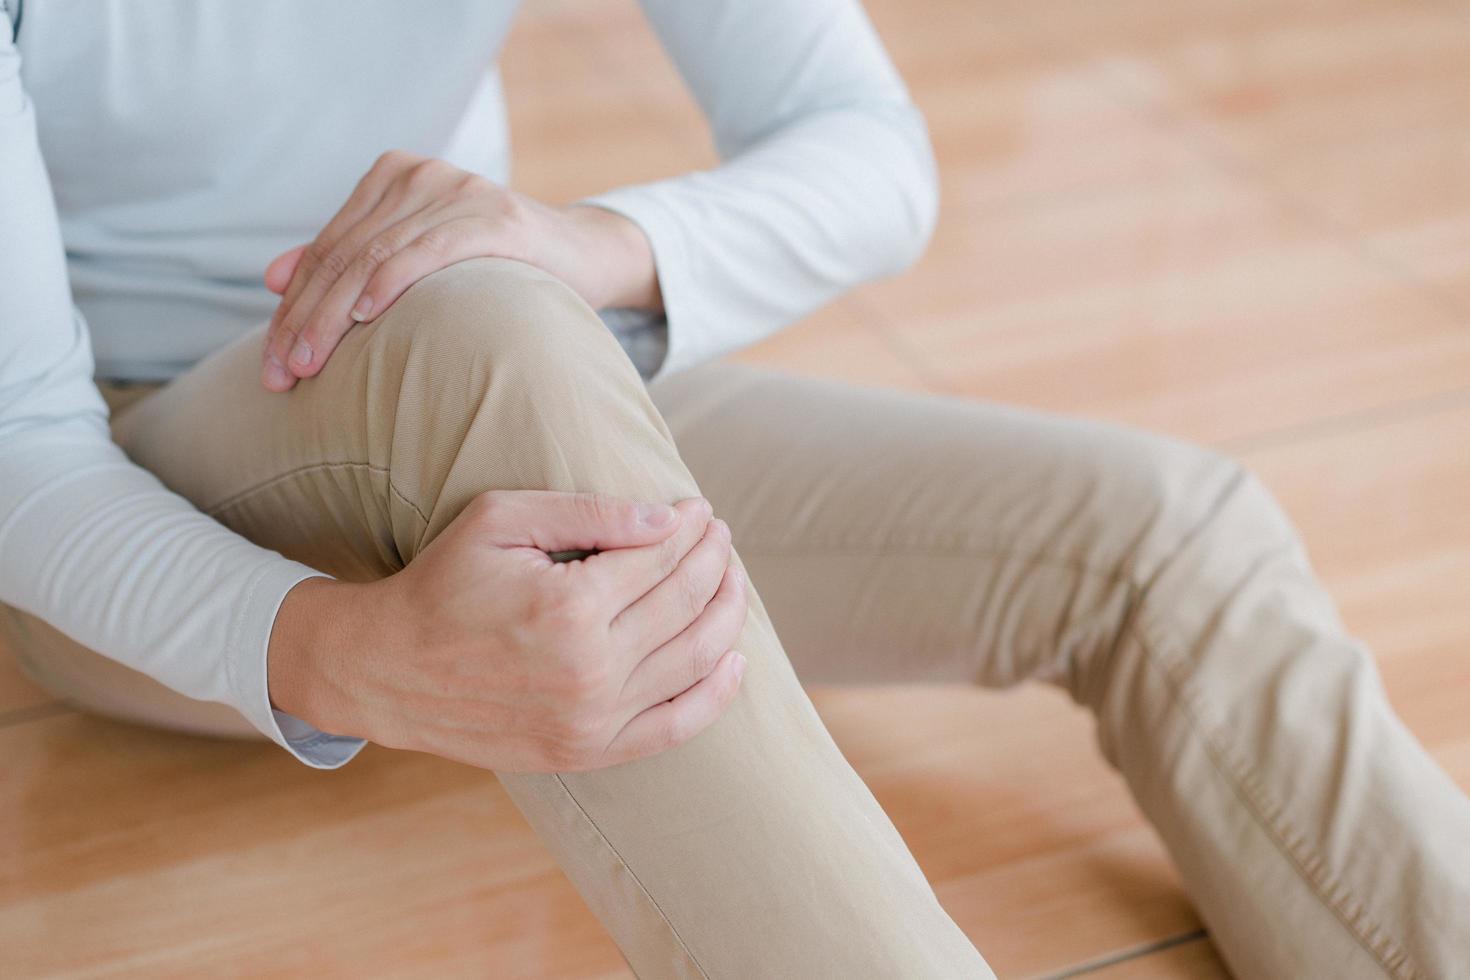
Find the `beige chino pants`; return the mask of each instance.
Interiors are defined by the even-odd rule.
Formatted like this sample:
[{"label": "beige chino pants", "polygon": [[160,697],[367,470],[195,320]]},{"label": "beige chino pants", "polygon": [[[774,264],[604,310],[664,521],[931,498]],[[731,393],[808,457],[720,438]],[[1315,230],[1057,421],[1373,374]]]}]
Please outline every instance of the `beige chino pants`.
[{"label": "beige chino pants", "polygon": [[[375,323],[353,329],[321,375],[282,397],[257,385],[260,333],[247,336],[116,415],[114,434],[131,456],[208,513],[252,540],[349,580],[380,578],[409,562],[478,492],[496,487],[596,491],[669,501],[703,492],[727,521],[756,591],[740,646],[750,664],[733,708],[693,742],[653,758],[588,774],[502,775],[500,779],[642,978],[974,978],[992,973],[942,909],[895,829],[833,744],[797,682],[945,681],[1003,686],[1034,678],[1056,682],[1095,713],[1099,742],[1164,840],[1228,966],[1241,978],[1448,978],[1470,974],[1470,803],[1391,713],[1369,654],[1346,633],[1285,518],[1260,485],[1232,461],[1203,450],[1104,425],[712,364],[645,387],[610,334],[574,293],[541,272],[506,260],[466,261],[422,281]],[[11,624],[30,671],[56,694],[92,710],[157,725],[226,735],[250,731],[231,709],[187,700],[17,614]]]}]

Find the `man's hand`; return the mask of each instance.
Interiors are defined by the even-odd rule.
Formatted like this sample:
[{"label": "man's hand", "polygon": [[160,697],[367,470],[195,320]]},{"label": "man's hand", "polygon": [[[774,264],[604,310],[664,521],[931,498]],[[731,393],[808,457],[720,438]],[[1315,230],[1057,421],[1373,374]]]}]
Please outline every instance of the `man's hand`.
[{"label": "man's hand", "polygon": [[[286,595],[269,646],[269,684],[273,704],[323,729],[502,771],[571,771],[598,768],[657,753],[686,741],[712,723],[728,707],[740,684],[745,660],[731,648],[743,627],[747,608],[744,578],[732,562],[729,530],[702,498],[683,501],[671,508],[598,495],[496,490],[480,496],[402,571],[370,585],[309,578]],[[549,552],[596,550],[582,560],[555,562]]]},{"label": "man's hand", "polygon": [[319,372],[344,334],[357,322],[370,321],[390,307],[409,286],[438,270],[472,257],[504,257],[527,262],[563,280],[593,307],[662,308],[651,246],[639,226],[619,214],[591,206],[550,207],[445,162],[394,150],[379,159],[314,241],[279,255],[265,271],[266,286],[283,297],[271,321],[263,358],[262,382],[269,391],[285,391]]}]

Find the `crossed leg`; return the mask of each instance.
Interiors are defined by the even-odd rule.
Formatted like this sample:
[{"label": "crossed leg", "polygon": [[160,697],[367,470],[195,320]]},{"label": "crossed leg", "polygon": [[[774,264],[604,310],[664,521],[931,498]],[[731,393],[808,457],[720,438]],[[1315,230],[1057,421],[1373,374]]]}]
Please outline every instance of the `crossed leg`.
[{"label": "crossed leg", "polygon": [[[346,578],[373,578],[402,566],[481,489],[596,490],[670,500],[702,491],[725,519],[803,678],[816,681],[944,680],[1001,686],[1034,677],[1060,683],[1097,714],[1099,742],[1164,838],[1228,963],[1242,976],[1450,976],[1468,953],[1454,917],[1469,899],[1470,806],[1391,715],[1367,653],[1345,636],[1288,526],[1263,490],[1234,464],[1202,451],[1112,428],[712,365],[653,385],[652,400],[598,320],[562,286],[517,263],[477,259],[425,279],[374,325],[353,331],[321,377],[283,398],[256,387],[256,337],[230,347],[123,415],[116,433],[133,456],[203,508],[251,538]],[[641,976],[978,977],[990,972],[940,908],[896,832],[834,747],[801,691],[758,597],[740,646],[752,663],[734,708],[706,734],[664,756],[596,773],[501,778]],[[128,690],[125,701],[90,706],[157,723],[226,731],[146,681],[97,683],[107,661],[34,630],[29,658],[60,694]]]}]

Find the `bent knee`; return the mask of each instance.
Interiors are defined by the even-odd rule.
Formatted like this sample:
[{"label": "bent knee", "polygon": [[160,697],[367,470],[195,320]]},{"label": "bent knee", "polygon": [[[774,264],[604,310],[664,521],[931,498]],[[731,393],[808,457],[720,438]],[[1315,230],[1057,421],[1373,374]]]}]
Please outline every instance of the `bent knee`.
[{"label": "bent knee", "polygon": [[1239,461],[1211,450],[1195,449],[1198,464],[1213,473],[1209,484],[1190,494],[1170,493],[1159,504],[1170,512],[1169,533],[1159,541],[1160,547],[1134,584],[1155,591],[1173,592],[1166,582],[1183,587],[1198,600],[1206,597],[1205,593],[1223,595],[1237,592],[1243,584],[1266,573],[1274,577],[1281,569],[1292,568],[1291,577],[1306,582],[1312,577],[1302,542],[1290,518],[1263,481]]},{"label": "bent knee", "polygon": [[444,373],[519,372],[534,375],[626,360],[626,356],[593,310],[568,286],[550,274],[522,262],[500,258],[474,258],[444,268],[413,285],[373,325],[366,342],[376,354],[441,379]]},{"label": "bent knee", "polygon": [[1129,578],[1140,587],[1172,565],[1190,561],[1190,555],[1217,557],[1227,552],[1249,562],[1264,553],[1295,549],[1299,544],[1295,529],[1279,503],[1257,475],[1233,458],[1210,448],[1139,433],[1131,445],[1114,443],[1109,466],[1127,473],[1109,495],[1116,501],[1129,501],[1139,517],[1137,546],[1133,549]]}]

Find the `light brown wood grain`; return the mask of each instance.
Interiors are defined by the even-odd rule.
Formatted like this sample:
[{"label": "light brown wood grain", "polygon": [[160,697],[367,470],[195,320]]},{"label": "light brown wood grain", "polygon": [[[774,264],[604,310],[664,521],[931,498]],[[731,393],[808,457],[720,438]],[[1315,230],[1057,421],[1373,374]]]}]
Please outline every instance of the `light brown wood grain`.
[{"label": "light brown wood grain", "polygon": [[39,706],[50,704],[53,699],[29,679],[21,670],[4,640],[0,638],[0,723],[15,712],[17,716]]}]

